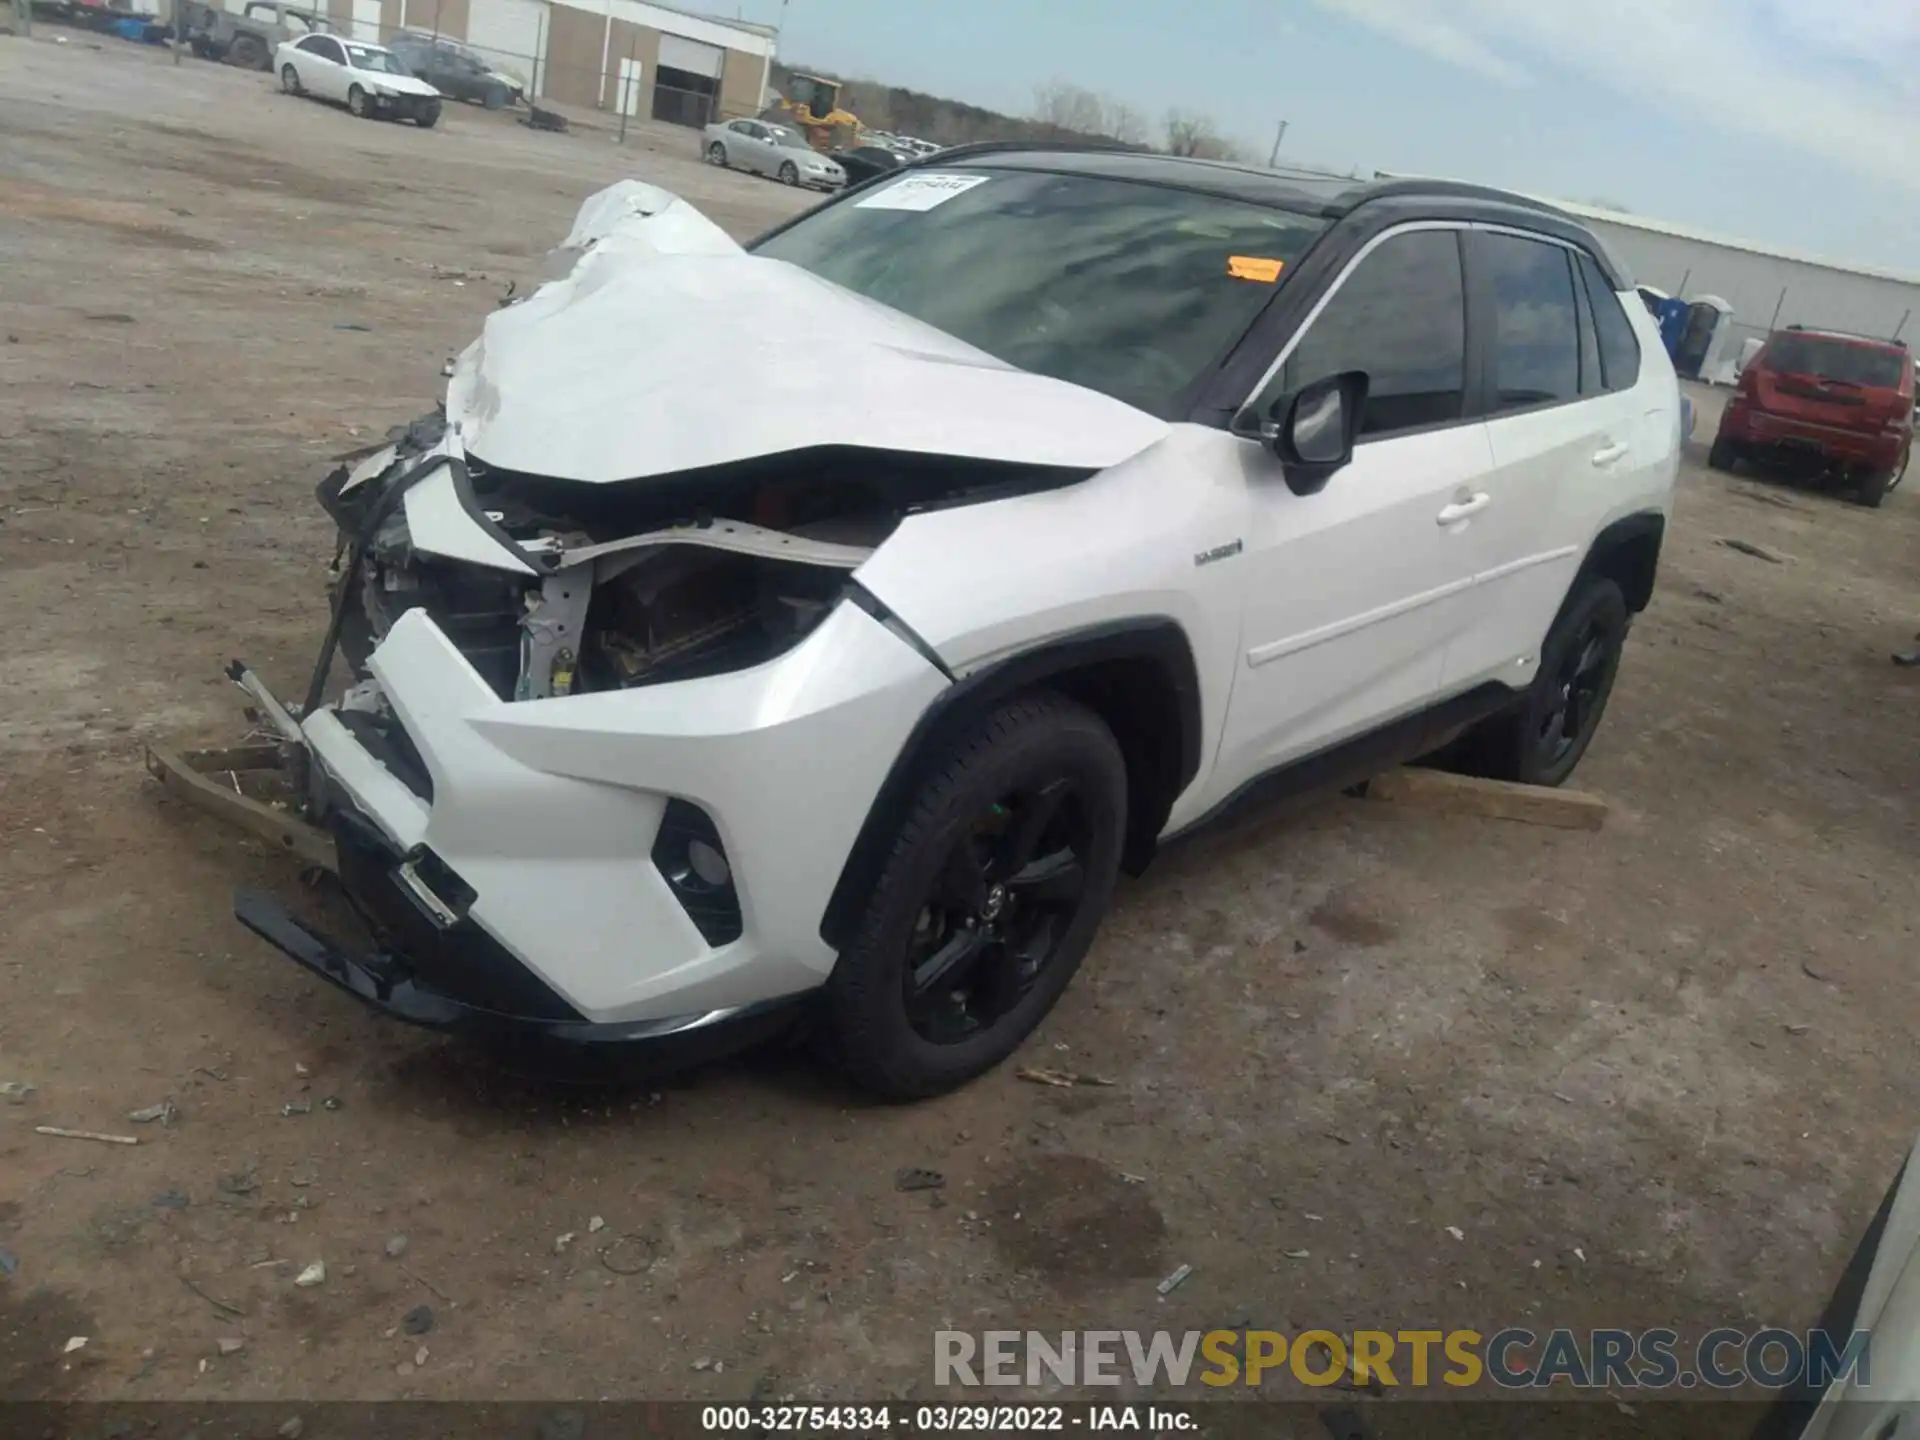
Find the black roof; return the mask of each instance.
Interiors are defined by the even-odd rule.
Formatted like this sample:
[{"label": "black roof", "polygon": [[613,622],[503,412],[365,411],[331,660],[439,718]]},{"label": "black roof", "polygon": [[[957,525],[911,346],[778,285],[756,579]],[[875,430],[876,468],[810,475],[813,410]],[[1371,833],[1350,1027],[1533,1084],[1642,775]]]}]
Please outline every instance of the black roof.
[{"label": "black roof", "polygon": [[915,163],[923,167],[990,161],[995,168],[1066,171],[1105,178],[1130,179],[1336,218],[1374,199],[1403,196],[1483,200],[1538,211],[1564,219],[1573,218],[1538,200],[1517,193],[1452,181],[1409,178],[1366,180],[1299,169],[1274,168],[1137,151],[1116,146],[1038,144],[1031,142],[985,142],[946,149]]}]

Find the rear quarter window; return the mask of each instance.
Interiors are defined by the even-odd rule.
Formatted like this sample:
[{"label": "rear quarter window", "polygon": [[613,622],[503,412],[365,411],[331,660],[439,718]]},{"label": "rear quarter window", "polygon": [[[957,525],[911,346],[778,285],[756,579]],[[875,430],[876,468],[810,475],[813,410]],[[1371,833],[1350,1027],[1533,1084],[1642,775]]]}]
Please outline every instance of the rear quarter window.
[{"label": "rear quarter window", "polygon": [[1639,344],[1629,319],[1596,260],[1582,252],[1578,258],[1578,264],[1595,321],[1604,387],[1610,391],[1630,389],[1637,383],[1641,361]]}]

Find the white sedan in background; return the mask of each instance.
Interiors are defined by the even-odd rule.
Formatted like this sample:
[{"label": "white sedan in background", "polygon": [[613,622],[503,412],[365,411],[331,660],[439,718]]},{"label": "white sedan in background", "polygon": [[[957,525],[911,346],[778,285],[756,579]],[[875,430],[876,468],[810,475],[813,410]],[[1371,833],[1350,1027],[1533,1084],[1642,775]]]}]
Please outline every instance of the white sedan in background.
[{"label": "white sedan in background", "polygon": [[345,104],[354,115],[363,118],[409,119],[422,128],[431,128],[440,119],[441,95],[432,85],[413,76],[388,49],[329,34],[315,33],[281,43],[275,51],[275,66],[283,91]]}]

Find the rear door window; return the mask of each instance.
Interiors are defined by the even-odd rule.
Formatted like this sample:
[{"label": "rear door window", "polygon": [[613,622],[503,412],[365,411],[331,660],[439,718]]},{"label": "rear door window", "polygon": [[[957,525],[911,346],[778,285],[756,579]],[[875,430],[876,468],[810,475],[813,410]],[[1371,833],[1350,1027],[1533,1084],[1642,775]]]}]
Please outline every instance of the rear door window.
[{"label": "rear door window", "polygon": [[1560,245],[1492,232],[1476,236],[1491,287],[1494,306],[1492,413],[1498,414],[1579,399],[1579,332],[1569,252]]},{"label": "rear door window", "polygon": [[1618,297],[1597,262],[1589,255],[1580,253],[1577,262],[1595,323],[1605,388],[1610,391],[1630,390],[1638,381],[1641,358],[1639,344],[1630,320],[1622,308]]},{"label": "rear door window", "polygon": [[1426,229],[1389,237],[1367,256],[1334,293],[1290,355],[1282,371],[1282,393],[1289,397],[1311,383],[1355,369],[1369,376],[1368,395],[1359,434],[1374,437],[1456,421],[1465,413],[1465,318],[1464,289],[1458,232]]}]

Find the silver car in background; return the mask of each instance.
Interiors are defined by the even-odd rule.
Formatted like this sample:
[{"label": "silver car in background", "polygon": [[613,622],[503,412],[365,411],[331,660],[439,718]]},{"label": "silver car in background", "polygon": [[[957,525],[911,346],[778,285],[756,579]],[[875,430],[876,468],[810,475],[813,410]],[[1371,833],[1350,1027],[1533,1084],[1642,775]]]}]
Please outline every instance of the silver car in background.
[{"label": "silver car in background", "polygon": [[796,129],[759,120],[739,119],[707,125],[703,139],[703,152],[709,163],[772,176],[789,185],[837,190],[846,184],[846,173],[836,162],[815,152]]}]

